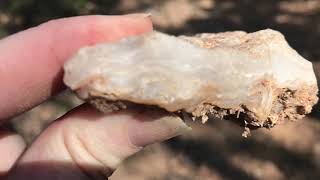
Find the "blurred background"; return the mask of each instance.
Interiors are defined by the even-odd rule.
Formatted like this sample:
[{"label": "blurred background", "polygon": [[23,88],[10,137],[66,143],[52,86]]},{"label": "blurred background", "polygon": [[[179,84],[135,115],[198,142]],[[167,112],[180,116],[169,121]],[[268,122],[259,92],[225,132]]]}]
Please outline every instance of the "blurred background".
[{"label": "blurred background", "polygon": [[[260,129],[252,132],[252,136],[246,139],[240,136],[244,129],[229,122],[218,120],[212,120],[203,126],[200,122],[188,122],[193,129],[190,134],[147,147],[144,151],[128,159],[114,174],[110,179],[115,180],[131,179],[136,180],[186,180],[255,179],[292,179],[296,180],[305,179],[320,179],[320,114],[318,104],[311,115],[297,122],[286,122],[270,130]],[[251,32],[267,28],[275,29],[283,33],[291,46],[303,56],[314,63],[315,71],[320,74],[320,0],[91,0],[57,0],[53,1],[33,0],[0,0],[0,38],[52,19],[71,16],[91,14],[124,14],[138,12],[150,12],[156,29],[173,35],[240,30]],[[49,101],[20,116],[13,119],[13,125],[26,139],[30,143],[50,122],[81,102],[71,93],[67,91]]]}]

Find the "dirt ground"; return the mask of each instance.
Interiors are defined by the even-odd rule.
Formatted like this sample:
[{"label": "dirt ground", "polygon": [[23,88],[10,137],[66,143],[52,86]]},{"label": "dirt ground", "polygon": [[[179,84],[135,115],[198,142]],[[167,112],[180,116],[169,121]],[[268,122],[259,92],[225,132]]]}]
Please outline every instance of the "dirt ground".
[{"label": "dirt ground", "polygon": [[[311,115],[297,122],[288,122],[280,125],[270,130],[264,129],[253,131],[252,136],[246,139],[241,137],[242,128],[230,122],[218,120],[210,120],[205,126],[199,122],[187,122],[194,130],[190,133],[163,143],[156,144],[148,147],[143,151],[128,159],[114,174],[110,179],[115,180],[129,179],[134,180],[186,180],[253,179],[292,179],[296,180],[305,179],[319,179],[320,175],[320,112],[318,104]],[[157,30],[177,35],[207,32],[218,32],[234,30],[244,30],[250,32],[267,28],[279,30],[285,35],[290,45],[306,58],[313,62],[317,75],[320,76],[320,0],[156,0],[146,0],[92,1],[78,0],[79,4],[73,4],[68,1],[45,1],[29,0],[19,4],[14,1],[0,1],[0,36],[4,36],[54,18],[85,14],[121,14],[137,12],[150,12]],[[12,120],[15,127],[30,143],[47,124],[81,102],[68,91],[63,94]],[[58,9],[53,11],[49,9]]]}]

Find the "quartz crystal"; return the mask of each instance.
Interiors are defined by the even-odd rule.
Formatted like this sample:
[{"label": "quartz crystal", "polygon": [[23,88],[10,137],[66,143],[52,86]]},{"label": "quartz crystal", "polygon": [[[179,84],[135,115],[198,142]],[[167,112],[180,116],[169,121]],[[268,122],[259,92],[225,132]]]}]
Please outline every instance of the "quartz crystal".
[{"label": "quartz crystal", "polygon": [[130,104],[149,105],[160,108],[195,119],[201,118],[204,123],[210,117],[230,119],[241,122],[246,126],[271,127],[285,119],[294,120],[299,119],[311,111],[312,107],[317,101],[317,83],[312,65],[289,46],[282,34],[276,31],[268,29],[252,33],[239,31],[220,33],[199,34],[194,36],[184,36],[176,37],[154,31],[137,36],[122,39],[117,42],[100,44],[94,46],[81,48],[64,66],[65,73],[64,78],[65,84],[77,93],[79,97],[90,102],[103,111],[116,110],[125,108]]}]

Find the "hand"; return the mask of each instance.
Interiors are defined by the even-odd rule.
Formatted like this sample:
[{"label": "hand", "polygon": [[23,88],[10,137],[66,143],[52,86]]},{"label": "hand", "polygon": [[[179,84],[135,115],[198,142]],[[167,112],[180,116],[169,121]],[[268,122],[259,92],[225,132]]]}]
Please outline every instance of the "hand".
[{"label": "hand", "polygon": [[[147,111],[143,112],[128,110],[107,114],[103,114],[86,105],[77,108],[53,123],[40,135],[30,147],[24,152],[26,146],[22,138],[17,134],[8,130],[0,130],[0,176],[9,179],[44,179],[48,180],[59,179],[104,179],[109,176],[123,159],[139,151],[146,145],[173,137],[179,134],[187,128],[180,119],[167,119],[159,112]],[[62,82],[62,64],[78,49],[83,46],[91,45],[101,42],[112,42],[126,36],[136,35],[153,30],[150,18],[141,14],[122,16],[87,16],[68,18],[50,21],[41,25],[10,36],[0,41],[0,123],[39,104],[65,88]]]}]

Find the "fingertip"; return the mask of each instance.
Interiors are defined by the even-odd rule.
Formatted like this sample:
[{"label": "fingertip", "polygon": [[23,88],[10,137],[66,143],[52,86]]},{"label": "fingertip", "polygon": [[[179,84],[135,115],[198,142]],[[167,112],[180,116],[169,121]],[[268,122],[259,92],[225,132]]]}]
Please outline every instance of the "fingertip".
[{"label": "fingertip", "polygon": [[13,166],[17,160],[23,152],[26,146],[26,144],[23,138],[19,135],[10,131],[1,131],[0,134],[0,160],[1,158],[0,165],[0,180],[2,176],[6,175]]},{"label": "fingertip", "polygon": [[190,131],[191,129],[181,118],[173,114],[159,110],[153,111],[147,111],[141,114],[137,117],[128,123],[128,134],[130,142],[135,146],[139,147],[143,147],[154,143],[159,142],[181,135]]},{"label": "fingertip", "polygon": [[1,82],[3,87],[0,91],[0,101],[8,103],[0,105],[0,119],[6,119],[27,110],[40,103],[64,88],[62,81],[63,74],[62,69],[63,64],[67,60],[80,48],[84,46],[88,46],[103,42],[113,42],[125,37],[141,34],[152,30],[152,23],[150,17],[140,16],[113,16],[93,15],[91,16],[80,16],[53,20],[38,26],[8,37],[0,41],[0,62],[1,60],[0,70]]},{"label": "fingertip", "polygon": [[70,57],[78,49],[83,46],[89,46],[94,45],[98,43],[109,42],[113,42],[125,37],[136,35],[151,31],[153,28],[151,19],[147,16],[139,15],[141,16],[131,16],[129,15],[121,16],[89,15],[91,16],[82,16],[52,20],[39,26],[39,30],[43,32],[52,31],[52,34],[58,34],[54,39],[51,44],[52,49],[54,49],[60,60],[64,61]]}]

